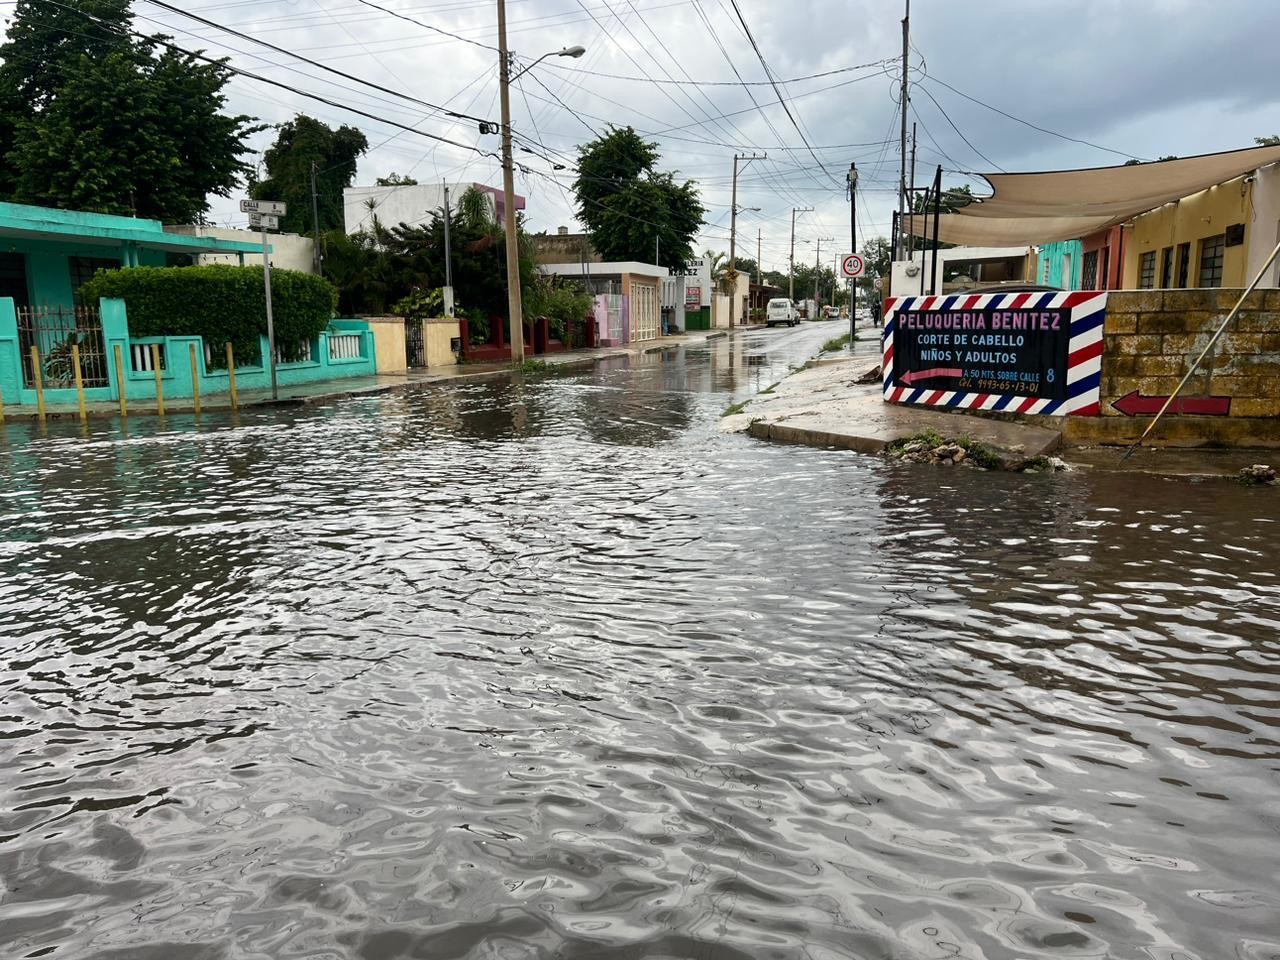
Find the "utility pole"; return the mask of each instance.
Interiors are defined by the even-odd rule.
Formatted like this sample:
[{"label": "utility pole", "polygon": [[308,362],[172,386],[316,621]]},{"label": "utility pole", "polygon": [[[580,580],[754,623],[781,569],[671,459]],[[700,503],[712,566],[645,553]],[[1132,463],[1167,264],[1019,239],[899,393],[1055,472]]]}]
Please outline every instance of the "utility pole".
[{"label": "utility pole", "polygon": [[761,249],[762,244],[761,237],[761,229],[758,227],[757,236],[757,286],[763,286]]},{"label": "utility pole", "polygon": [[790,254],[789,259],[789,276],[788,299],[794,301],[794,258],[795,236],[795,221],[797,213],[808,212],[812,212],[814,208],[810,207],[792,208],[791,227]]},{"label": "utility pole", "polygon": [[914,205],[917,144],[916,129],[917,125],[913,121],[912,126],[911,145],[910,188],[907,194],[909,209],[908,219],[909,227],[907,233],[907,260],[913,256],[914,244]]},{"label": "utility pole", "polygon": [[[814,309],[817,310],[820,300],[819,288],[820,272],[820,257],[821,243],[825,241],[834,241],[834,238],[823,238],[819,237],[816,242],[814,282]],[[817,319],[812,317],[809,319]]]},{"label": "utility pole", "polygon": [[310,172],[310,181],[314,237],[313,262],[315,273],[320,276],[322,270],[322,260],[320,248],[320,231],[318,213],[317,174],[317,163],[312,160]]},{"label": "utility pole", "polygon": [[450,317],[454,316],[454,302],[451,263],[451,239],[450,235],[451,221],[451,213],[449,188],[447,183],[442,183],[444,200],[444,232],[446,285],[443,294],[445,316]]},{"label": "utility pole", "polygon": [[497,0],[497,26],[498,30],[501,127],[505,234],[509,321],[511,337],[511,355],[513,365],[521,365],[524,359],[524,334],[514,193],[514,179],[509,89],[510,83],[510,56],[508,51],[505,0]]},{"label": "utility pole", "polygon": [[[902,70],[900,98],[901,102],[900,171],[898,211],[900,221],[905,208],[904,199],[906,190],[907,172],[907,116],[909,105],[909,85],[908,71],[910,0],[905,0],[905,13],[902,23]],[[897,254],[900,260],[902,242],[901,228]]]},{"label": "utility pole", "polygon": [[739,169],[739,160],[748,162],[767,158],[767,154],[760,154],[740,155],[735,153],[733,160],[733,171],[731,201],[731,227],[728,276],[734,288],[730,293],[729,327],[733,327],[733,298],[736,291],[736,216],[739,208],[736,201],[737,191],[737,180]]},{"label": "utility pole", "polygon": [[[858,173],[855,162],[851,162],[847,177],[847,181],[850,206],[851,251],[857,254],[856,229],[856,190],[858,179]],[[852,343],[856,336],[855,332],[856,320],[856,279],[850,277],[849,284],[850,343]]]}]

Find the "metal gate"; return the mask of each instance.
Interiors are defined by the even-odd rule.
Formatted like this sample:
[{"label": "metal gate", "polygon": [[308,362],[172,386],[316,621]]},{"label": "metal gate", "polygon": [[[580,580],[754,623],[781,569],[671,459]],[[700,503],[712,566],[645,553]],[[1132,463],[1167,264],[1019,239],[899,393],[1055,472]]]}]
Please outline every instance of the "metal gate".
[{"label": "metal gate", "polygon": [[427,366],[424,336],[424,324],[422,320],[407,320],[404,325],[405,337],[406,363],[409,368]]},{"label": "metal gate", "polygon": [[97,310],[86,306],[71,307],[20,307],[17,312],[24,384],[28,388],[34,387],[35,378],[31,348],[35,347],[39,350],[41,379],[45,388],[69,388],[75,385],[72,346],[78,346],[82,379],[84,387],[101,387],[109,385],[107,361],[100,318]]},{"label": "metal gate", "polygon": [[656,285],[632,281],[630,291],[631,341],[641,341],[656,339],[659,335],[659,315],[657,289]]}]

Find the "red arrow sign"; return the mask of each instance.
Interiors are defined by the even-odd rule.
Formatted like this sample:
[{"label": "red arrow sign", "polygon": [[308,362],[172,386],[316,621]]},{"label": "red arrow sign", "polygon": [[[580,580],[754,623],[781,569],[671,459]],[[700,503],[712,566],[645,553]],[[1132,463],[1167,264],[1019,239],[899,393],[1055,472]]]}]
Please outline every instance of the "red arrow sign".
[{"label": "red arrow sign", "polygon": [[[1178,397],[1170,404],[1167,413],[1177,415],[1228,416],[1230,412],[1231,398],[1227,396],[1202,396],[1200,397]],[[1167,396],[1144,396],[1135,390],[1111,403],[1114,408],[1127,416],[1141,416],[1158,414],[1168,398]]]},{"label": "red arrow sign", "polygon": [[907,385],[917,381],[938,377],[951,377],[958,378],[962,376],[963,370],[956,368],[935,368],[919,371],[910,371],[902,374],[900,378]]}]

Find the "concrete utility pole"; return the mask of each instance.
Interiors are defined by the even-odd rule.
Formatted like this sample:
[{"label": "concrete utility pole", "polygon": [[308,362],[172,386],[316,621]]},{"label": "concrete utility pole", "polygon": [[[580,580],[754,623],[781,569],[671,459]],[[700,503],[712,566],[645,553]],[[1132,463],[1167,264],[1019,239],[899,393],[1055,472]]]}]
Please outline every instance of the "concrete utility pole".
[{"label": "concrete utility pole", "polygon": [[733,314],[732,303],[733,297],[736,292],[736,217],[739,208],[736,201],[737,191],[737,181],[739,169],[739,160],[748,162],[767,158],[767,154],[760,154],[740,155],[735,153],[733,160],[733,169],[731,203],[731,227],[728,275],[733,286],[730,297],[729,327],[733,326]]},{"label": "concrete utility pole", "polygon": [[[856,190],[858,179],[858,173],[855,162],[851,162],[847,177],[847,183],[850,206],[851,252],[857,254],[856,227]],[[856,315],[856,279],[849,278],[849,287],[850,338],[852,342],[855,337]]]},{"label": "concrete utility pole", "polygon": [[310,171],[310,181],[314,237],[313,262],[315,273],[320,276],[322,270],[322,260],[320,246],[320,230],[318,214],[317,169],[317,163],[313,160]]},{"label": "concrete utility pole", "polygon": [[510,55],[508,51],[505,0],[497,0],[497,28],[498,32],[501,128],[501,144],[503,177],[506,266],[508,293],[509,326],[511,338],[511,356],[513,365],[521,365],[524,359],[522,300],[520,283],[518,241],[515,212],[514,179],[509,89],[510,83]]},{"label": "concrete utility pole", "polygon": [[912,122],[910,174],[909,188],[907,192],[907,198],[909,207],[908,216],[908,227],[906,241],[907,246],[906,251],[908,261],[913,256],[914,248],[914,204],[917,148],[916,123]]},{"label": "concrete utility pole", "polygon": [[757,286],[763,286],[761,248],[762,244],[761,237],[761,229],[758,227],[757,236]]},{"label": "concrete utility pole", "polygon": [[454,303],[451,264],[451,213],[449,188],[447,183],[442,183],[444,200],[444,230],[446,283],[443,293],[443,304],[445,317],[454,317]]},{"label": "concrete utility pole", "polygon": [[[902,41],[901,117],[900,162],[899,201],[898,205],[900,225],[902,216],[905,209],[904,200],[906,192],[907,172],[907,114],[909,106],[909,93],[908,68],[910,0],[905,0],[905,13],[902,23]],[[898,248],[895,252],[895,258],[900,259],[903,246],[900,227]]]},{"label": "concrete utility pole", "polygon": [[819,303],[820,256],[821,243],[825,241],[834,241],[834,238],[823,238],[819,237],[816,242],[815,261],[814,288],[814,301],[816,310]]},{"label": "concrete utility pole", "polygon": [[789,261],[789,276],[788,299],[794,301],[794,258],[795,236],[795,221],[797,213],[812,212],[814,208],[810,207],[792,208],[791,227],[790,254]]}]

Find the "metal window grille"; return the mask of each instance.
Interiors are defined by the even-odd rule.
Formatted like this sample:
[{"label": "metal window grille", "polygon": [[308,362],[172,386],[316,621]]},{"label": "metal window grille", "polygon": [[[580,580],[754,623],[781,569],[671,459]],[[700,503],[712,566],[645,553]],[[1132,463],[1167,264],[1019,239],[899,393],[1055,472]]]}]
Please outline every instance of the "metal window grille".
[{"label": "metal window grille", "polygon": [[69,266],[74,300],[77,306],[84,305],[80,293],[81,287],[100,270],[117,270],[121,268],[121,262],[115,259],[88,257],[70,257]]},{"label": "metal window grille", "polygon": [[[154,372],[152,348],[153,344],[149,343],[130,343],[130,361],[132,372],[143,373],[149,373]],[[167,359],[166,346],[162,344],[155,344],[158,353],[159,363],[161,371],[167,370]]]},{"label": "metal window grille", "polygon": [[358,334],[329,335],[330,359],[358,359],[361,355],[361,343],[362,337]]},{"label": "metal window grille", "polygon": [[1162,252],[1161,279],[1160,285],[1162,289],[1168,289],[1172,287],[1173,271],[1173,247],[1166,247]]},{"label": "metal window grille", "polygon": [[426,357],[423,324],[422,320],[406,320],[404,328],[405,335],[406,357],[407,367],[426,367]]},{"label": "metal window grille", "polygon": [[67,388],[75,386],[74,369],[71,347],[78,346],[82,381],[85,387],[101,387],[109,384],[105,345],[99,315],[95,309],[79,306],[72,308],[40,306],[18,308],[19,339],[22,355],[24,386],[34,387],[34,368],[32,364],[31,346],[39,349],[42,384],[48,388]]},{"label": "metal window grille", "polygon": [[1225,250],[1225,233],[1201,240],[1198,287],[1222,287],[1223,263]]},{"label": "metal window grille", "polygon": [[1082,275],[1081,290],[1092,290],[1097,288],[1099,254],[1097,250],[1084,253],[1082,263]]},{"label": "metal window grille", "polygon": [[1153,289],[1155,280],[1155,261],[1156,255],[1155,251],[1150,251],[1142,254],[1140,258],[1139,285],[1140,289]]},{"label": "metal window grille", "polygon": [[1189,242],[1179,245],[1178,250],[1177,285],[1180,289],[1188,287],[1191,244]]}]

